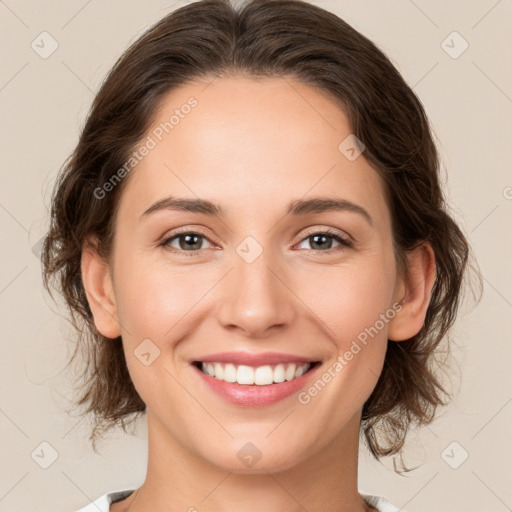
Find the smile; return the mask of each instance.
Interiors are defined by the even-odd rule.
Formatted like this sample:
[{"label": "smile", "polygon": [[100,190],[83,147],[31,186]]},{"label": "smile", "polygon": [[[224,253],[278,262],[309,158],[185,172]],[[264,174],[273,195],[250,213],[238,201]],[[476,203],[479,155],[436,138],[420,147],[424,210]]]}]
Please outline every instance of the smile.
[{"label": "smile", "polygon": [[320,361],[308,363],[300,361],[295,363],[285,363],[281,362],[276,364],[259,366],[251,366],[239,364],[217,362],[213,360],[208,362],[194,361],[191,366],[208,389],[228,403],[241,407],[263,407],[272,405],[295,395],[315,377],[322,365]]},{"label": "smile", "polygon": [[232,383],[236,383],[240,385],[249,385],[266,386],[275,383],[280,383],[298,378],[308,372],[315,363],[304,363],[300,364],[292,363],[282,363],[274,365],[265,365],[256,367],[217,362],[195,362],[194,364],[205,374],[225,382]]}]

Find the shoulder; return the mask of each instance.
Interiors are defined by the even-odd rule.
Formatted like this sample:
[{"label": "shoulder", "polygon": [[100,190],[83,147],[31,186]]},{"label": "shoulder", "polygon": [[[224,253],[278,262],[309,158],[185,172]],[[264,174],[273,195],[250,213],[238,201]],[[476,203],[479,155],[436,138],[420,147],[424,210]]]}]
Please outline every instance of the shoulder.
[{"label": "shoulder", "polygon": [[111,504],[117,501],[119,501],[129,496],[135,489],[122,489],[107,493],[101,496],[94,501],[74,512],[109,512]]},{"label": "shoulder", "polygon": [[382,496],[369,495],[360,493],[361,496],[367,504],[371,506],[376,508],[378,512],[407,512],[402,510],[390,503],[388,499]]}]

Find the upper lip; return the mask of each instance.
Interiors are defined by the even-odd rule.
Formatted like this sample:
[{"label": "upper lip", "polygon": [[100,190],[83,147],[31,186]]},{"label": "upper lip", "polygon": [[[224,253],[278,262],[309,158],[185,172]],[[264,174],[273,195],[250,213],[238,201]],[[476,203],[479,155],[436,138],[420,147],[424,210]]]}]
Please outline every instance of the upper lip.
[{"label": "upper lip", "polygon": [[313,363],[318,361],[313,359],[290,354],[271,352],[256,354],[245,352],[224,352],[203,356],[199,358],[195,358],[190,362],[210,362],[231,363],[235,365],[243,365],[255,367],[267,365],[272,365],[282,363]]}]

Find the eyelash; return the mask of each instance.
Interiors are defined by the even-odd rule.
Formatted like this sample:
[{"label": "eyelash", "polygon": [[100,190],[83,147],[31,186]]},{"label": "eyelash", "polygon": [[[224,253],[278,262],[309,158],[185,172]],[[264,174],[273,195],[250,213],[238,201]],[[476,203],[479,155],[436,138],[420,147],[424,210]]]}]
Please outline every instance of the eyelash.
[{"label": "eyelash", "polygon": [[[315,235],[326,235],[334,239],[341,244],[340,246],[326,250],[317,250],[313,249],[311,250],[317,253],[326,253],[331,254],[347,248],[352,248],[353,246],[352,242],[347,238],[334,231],[333,231],[328,228],[321,231],[314,231],[308,234],[303,238],[301,239],[299,243],[303,242],[306,239]],[[193,235],[198,235],[203,238],[204,238],[212,243],[204,233],[183,229],[183,230],[176,232],[171,236],[164,239],[165,240],[159,245],[169,249],[169,243],[180,236],[188,234]],[[176,253],[181,253],[189,257],[197,256],[199,251],[199,250],[186,251],[174,248],[170,248],[169,251]]]}]

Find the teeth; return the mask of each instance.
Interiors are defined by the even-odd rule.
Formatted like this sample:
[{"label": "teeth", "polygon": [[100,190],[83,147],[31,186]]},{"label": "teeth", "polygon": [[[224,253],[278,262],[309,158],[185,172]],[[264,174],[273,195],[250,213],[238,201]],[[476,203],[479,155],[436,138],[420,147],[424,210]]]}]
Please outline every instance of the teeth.
[{"label": "teeth", "polygon": [[[222,376],[219,371],[218,375],[216,371],[215,374],[220,376],[216,378],[222,379],[221,378],[227,382],[233,383],[236,382],[237,376],[237,372],[236,367],[232,364],[226,364],[224,368],[224,375]],[[224,366],[219,363],[217,363],[219,367],[220,367]],[[204,367],[204,362],[203,364],[203,369]]]},{"label": "teeth", "polygon": [[249,366],[218,363],[208,363],[202,362],[201,367],[204,373],[217,379],[232,383],[236,382],[242,385],[269,385],[273,383],[279,383],[299,377],[308,371],[311,366],[311,362],[299,365],[294,363],[280,364],[273,366],[267,365],[255,368]]},{"label": "teeth", "polygon": [[255,374],[254,369],[248,366],[240,365],[237,369],[236,380],[238,384],[250,385],[254,384],[255,378]]}]

